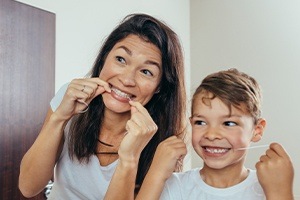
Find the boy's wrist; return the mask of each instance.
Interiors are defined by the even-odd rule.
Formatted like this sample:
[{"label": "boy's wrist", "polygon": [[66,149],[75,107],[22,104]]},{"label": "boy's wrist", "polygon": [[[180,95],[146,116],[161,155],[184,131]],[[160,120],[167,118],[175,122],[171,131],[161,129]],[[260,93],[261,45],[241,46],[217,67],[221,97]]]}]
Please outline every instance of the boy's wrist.
[{"label": "boy's wrist", "polygon": [[294,200],[293,193],[294,192],[290,191],[286,190],[288,191],[281,191],[275,192],[268,194],[266,194],[266,199],[269,200]]}]

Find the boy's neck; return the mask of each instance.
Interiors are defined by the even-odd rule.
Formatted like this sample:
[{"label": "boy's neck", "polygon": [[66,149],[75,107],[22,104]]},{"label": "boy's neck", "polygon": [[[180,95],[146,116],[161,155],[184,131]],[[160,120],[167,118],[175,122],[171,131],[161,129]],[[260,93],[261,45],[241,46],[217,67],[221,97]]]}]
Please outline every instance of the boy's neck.
[{"label": "boy's neck", "polygon": [[204,166],[199,172],[202,179],[205,183],[213,187],[218,188],[227,188],[236,185],[246,179],[249,173],[249,171],[243,166],[239,166],[229,167],[221,169],[216,169],[208,168],[210,167],[204,165]]}]

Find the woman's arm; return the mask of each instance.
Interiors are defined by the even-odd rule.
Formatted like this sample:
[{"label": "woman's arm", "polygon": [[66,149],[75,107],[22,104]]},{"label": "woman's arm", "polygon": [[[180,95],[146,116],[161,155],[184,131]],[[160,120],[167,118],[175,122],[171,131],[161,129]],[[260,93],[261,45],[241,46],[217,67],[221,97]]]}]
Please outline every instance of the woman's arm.
[{"label": "woman's arm", "polygon": [[159,144],[157,149],[152,163],[139,192],[136,199],[139,200],[158,200],[163,190],[166,181],[171,175],[174,171],[178,161],[183,159],[187,152],[186,144],[180,139],[174,136],[168,138]]},{"label": "woman's arm", "polygon": [[36,195],[43,190],[48,181],[52,178],[54,166],[63,146],[63,131],[66,121],[62,120],[54,113],[49,109],[43,126],[39,135],[34,143],[24,156],[21,162],[19,180],[19,186],[20,190],[25,197],[32,197]]},{"label": "woman's arm", "polygon": [[157,131],[157,127],[146,109],[138,102],[130,101],[131,109],[131,119],[127,121],[126,127],[127,133],[122,141],[118,152],[119,154],[119,161],[115,172],[113,176],[107,191],[105,198],[106,200],[110,200],[114,199],[119,200],[127,200],[134,199],[134,194],[135,184],[138,167],[139,158],[142,151]]},{"label": "woman's arm", "polygon": [[259,161],[256,165],[257,173],[259,181],[263,189],[268,200],[294,200],[293,193],[293,183],[294,171],[292,161],[287,153],[281,145],[277,143],[272,143],[267,151],[266,150],[266,155],[261,156]]},{"label": "woman's arm", "polygon": [[26,197],[31,197],[36,195],[41,191],[42,191],[48,182],[53,176],[54,167],[63,147],[64,138],[63,134],[65,126],[72,116],[76,115],[86,108],[86,104],[89,104],[92,99],[104,92],[110,92],[110,89],[107,83],[97,78],[91,78],[89,79],[74,79],[68,86],[67,90],[62,92],[62,94],[58,93],[58,97],[63,96],[61,102],[56,102],[58,106],[54,112],[50,109],[49,109],[43,126],[36,140],[24,156],[21,162],[19,180],[19,187],[22,193]]}]

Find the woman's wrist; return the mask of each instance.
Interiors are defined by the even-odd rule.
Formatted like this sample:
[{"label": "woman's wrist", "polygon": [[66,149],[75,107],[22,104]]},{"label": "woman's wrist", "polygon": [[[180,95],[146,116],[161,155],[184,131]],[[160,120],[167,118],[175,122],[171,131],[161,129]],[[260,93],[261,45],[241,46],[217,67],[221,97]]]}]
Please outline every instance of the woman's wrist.
[{"label": "woman's wrist", "polygon": [[119,162],[121,166],[129,169],[133,169],[136,168],[137,170],[139,160],[139,156],[130,156],[126,155],[126,156],[119,155]]},{"label": "woman's wrist", "polygon": [[69,118],[64,117],[60,115],[56,112],[53,112],[50,117],[49,122],[58,123],[66,124],[69,120]]}]

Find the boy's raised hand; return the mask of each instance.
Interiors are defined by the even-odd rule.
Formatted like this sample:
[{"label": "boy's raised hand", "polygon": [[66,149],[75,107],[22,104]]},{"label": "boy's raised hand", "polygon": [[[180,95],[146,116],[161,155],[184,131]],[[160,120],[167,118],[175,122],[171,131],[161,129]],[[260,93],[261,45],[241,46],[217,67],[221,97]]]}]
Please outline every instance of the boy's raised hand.
[{"label": "boy's raised hand", "polygon": [[175,136],[171,136],[165,140],[160,143],[157,148],[151,165],[149,170],[144,180],[139,193],[136,198],[136,200],[148,200],[159,199],[160,195],[163,190],[165,182],[171,175],[174,171],[176,167],[178,161],[182,161],[182,160],[187,153],[187,149],[185,144],[182,139],[180,139]]},{"label": "boy's raised hand", "polygon": [[154,172],[157,174],[155,176],[159,177],[165,180],[169,178],[174,171],[177,166],[178,162],[182,162],[183,159],[187,153],[187,150],[186,145],[182,139],[178,138],[175,136],[171,136],[160,143],[157,148],[151,165],[151,168],[156,169]]},{"label": "boy's raised hand", "polygon": [[262,187],[268,200],[293,200],[293,183],[294,171],[291,159],[285,150],[280,144],[276,143],[272,143],[266,153],[260,157],[260,161],[256,163],[256,166],[258,179]]}]

